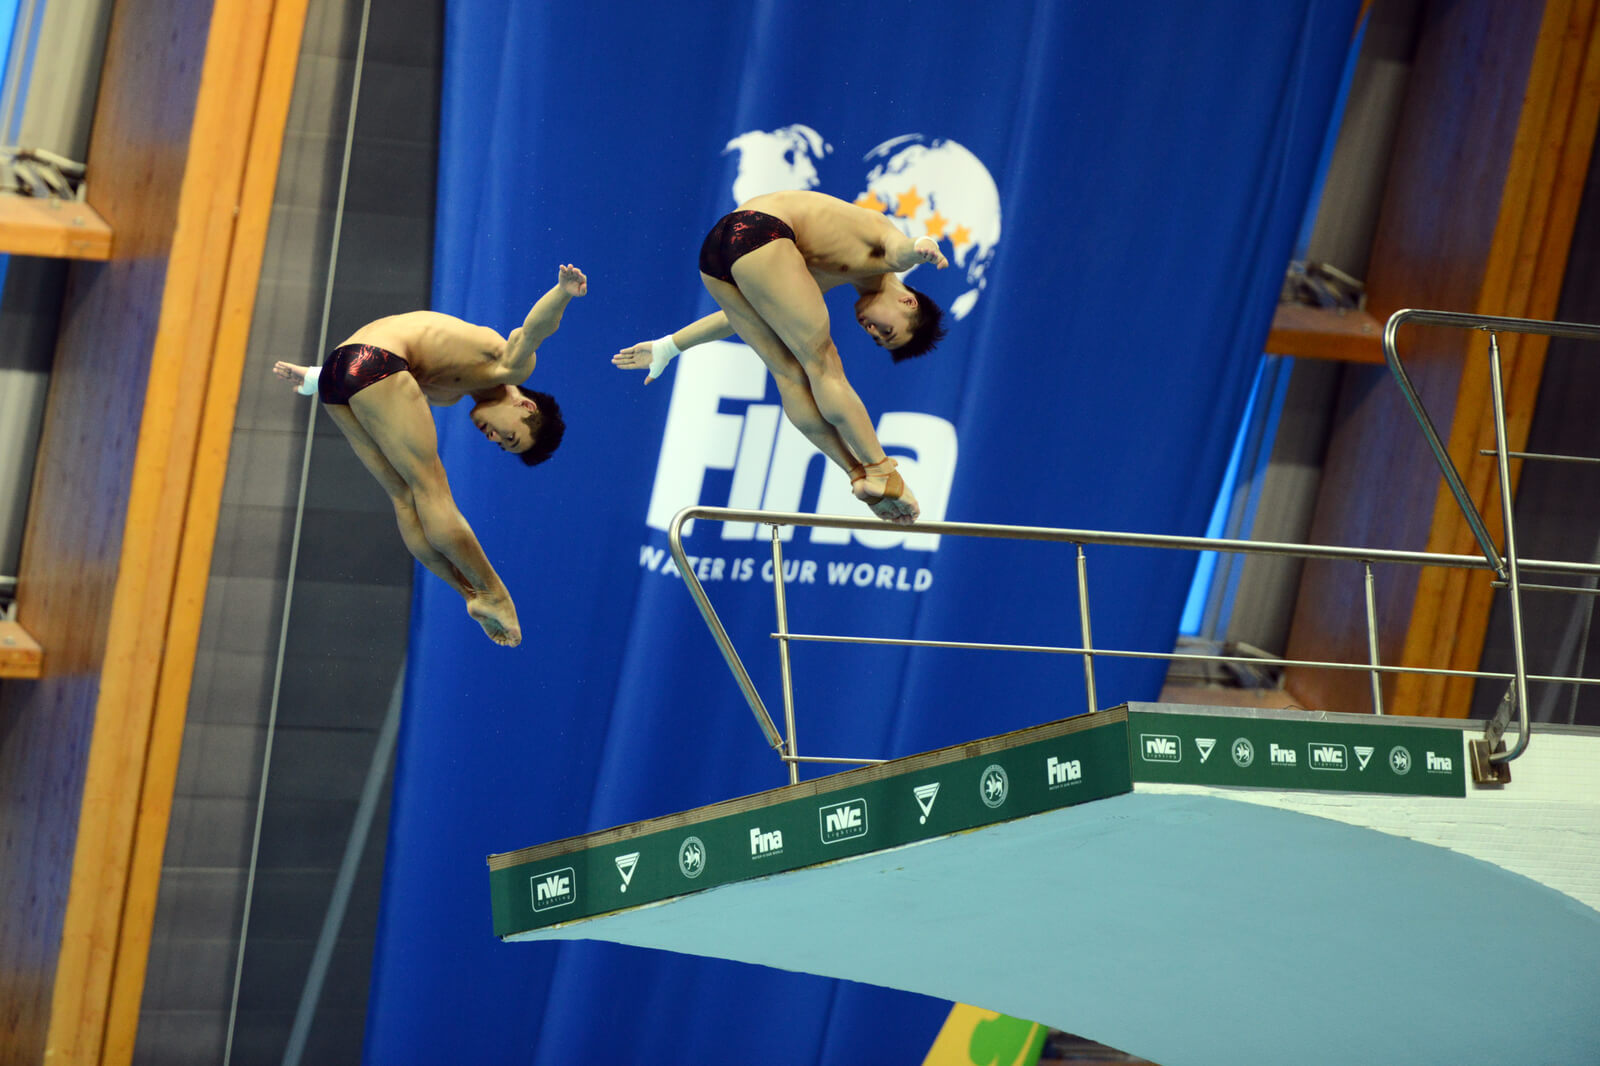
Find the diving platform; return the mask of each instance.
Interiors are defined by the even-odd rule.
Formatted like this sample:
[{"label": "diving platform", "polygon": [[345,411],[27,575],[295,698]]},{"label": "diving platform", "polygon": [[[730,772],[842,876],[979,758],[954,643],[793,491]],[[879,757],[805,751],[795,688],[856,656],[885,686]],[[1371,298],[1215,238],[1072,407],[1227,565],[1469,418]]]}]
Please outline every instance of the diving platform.
[{"label": "diving platform", "polygon": [[[1234,1066],[1241,1062],[1333,1066],[1362,1062],[1600,1062],[1600,1014],[1593,1005],[1600,965],[1600,730],[1541,724],[1531,746],[1529,685],[1600,685],[1600,678],[1531,673],[1520,630],[1522,590],[1590,595],[1600,564],[1518,556],[1508,462],[1576,458],[1510,452],[1504,427],[1498,332],[1600,341],[1600,326],[1403,309],[1384,324],[1381,350],[1482,553],[1474,555],[919,520],[917,534],[1054,543],[1076,552],[1078,640],[1075,646],[796,632],[788,621],[782,531],[789,527],[878,530],[876,519],[691,506],[677,513],[667,529],[674,564],[767,742],[785,765],[791,784],[755,795],[488,858],[494,932],[505,941],[595,939],[899,988],[1043,1023],[1170,1066]],[[1080,657],[1089,714],[800,782],[802,763],[871,761],[802,756],[797,749],[790,649],[836,643]],[[1367,658],[1361,662],[1187,654],[1096,644],[1090,619],[1087,547],[1265,554],[1337,563],[1365,579]],[[1508,592],[1514,671],[1502,672],[1381,661],[1374,566],[1477,570]],[[1486,331],[1505,544],[1497,545],[1407,376],[1394,342],[1403,323]],[[1129,703],[1103,710],[1094,663],[1116,656],[1367,673],[1372,714]],[[783,729],[775,722],[682,546],[689,520],[766,524],[771,532],[775,640],[782,688]],[[1385,704],[1385,677],[1406,672],[1507,684],[1490,722],[1396,716]],[[1522,584],[1533,573],[1562,576],[1564,584]]]},{"label": "diving platform", "polygon": [[595,939],[866,982],[984,1007],[1073,1032],[1169,1066],[1275,1061],[1344,1066],[1353,1061],[1600,1061],[1600,1018],[1593,1010],[1593,977],[1600,969],[1600,744],[1596,731],[1543,726],[1509,787],[1469,787],[1466,769],[1472,722],[1134,703],[928,753],[824,776],[701,808],[489,857],[494,932],[505,941]]}]

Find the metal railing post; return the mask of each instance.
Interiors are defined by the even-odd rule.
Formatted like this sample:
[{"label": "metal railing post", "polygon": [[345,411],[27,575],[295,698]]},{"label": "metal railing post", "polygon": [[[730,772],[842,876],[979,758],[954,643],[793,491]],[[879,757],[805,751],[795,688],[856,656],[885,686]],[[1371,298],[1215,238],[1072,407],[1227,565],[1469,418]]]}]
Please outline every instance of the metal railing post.
[{"label": "metal railing post", "polygon": [[1376,621],[1374,576],[1370,562],[1364,562],[1366,614],[1369,660],[1372,669],[1370,673],[1372,694],[1373,713],[1380,716],[1384,714],[1381,684],[1381,676]]},{"label": "metal railing post", "polygon": [[1086,559],[1083,544],[1077,543],[1077,577],[1081,635],[1084,652],[1083,658],[1087,695],[1088,712],[1092,714],[1098,710],[1096,686],[1094,672],[1091,629],[1086,574]]},{"label": "metal railing post", "polygon": [[1507,589],[1510,605],[1515,680],[1514,690],[1519,722],[1518,740],[1510,752],[1489,753],[1489,762],[1508,762],[1517,758],[1526,750],[1529,742],[1529,716],[1526,685],[1527,677],[1520,600],[1519,564],[1517,553],[1507,448],[1501,363],[1497,337],[1490,332],[1490,364],[1499,485],[1504,526]]},{"label": "metal railing post", "polygon": [[1485,557],[1499,575],[1504,576],[1504,564],[1489,535],[1480,514],[1467,493],[1457,469],[1424,407],[1399,358],[1395,338],[1401,324],[1410,319],[1439,324],[1452,324],[1432,317],[1433,313],[1408,310],[1400,310],[1391,315],[1385,326],[1383,344],[1386,360],[1407,404],[1420,427],[1447,484]]},{"label": "metal railing post", "polygon": [[693,509],[684,509],[674,516],[668,530],[669,548],[680,574],[749,706],[770,746],[781,751],[783,747],[783,741],[716,612],[687,559],[682,543],[682,524],[692,516]]},{"label": "metal railing post", "polygon": [[773,578],[777,628],[776,637],[778,642],[784,713],[787,757],[786,758],[791,784],[799,782],[798,751],[788,632],[783,564],[779,526],[773,523],[770,527],[774,573]]}]

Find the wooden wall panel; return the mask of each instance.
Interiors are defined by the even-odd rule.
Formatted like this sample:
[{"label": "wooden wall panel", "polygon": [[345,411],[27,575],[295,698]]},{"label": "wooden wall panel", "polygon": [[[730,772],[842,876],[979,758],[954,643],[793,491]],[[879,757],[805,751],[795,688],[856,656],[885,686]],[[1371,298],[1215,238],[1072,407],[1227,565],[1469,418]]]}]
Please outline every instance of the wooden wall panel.
[{"label": "wooden wall panel", "polygon": [[33,679],[38,677],[42,668],[42,649],[16,622],[0,621],[0,678],[12,677]]},{"label": "wooden wall panel", "polygon": [[[1380,321],[1402,306],[1543,318],[1553,311],[1578,200],[1569,172],[1578,156],[1587,164],[1595,113],[1580,121],[1584,58],[1592,49],[1594,0],[1551,0],[1546,6],[1466,0],[1428,8],[1375,239],[1368,281],[1369,305]],[[1311,536],[1317,542],[1392,548],[1470,551],[1468,530],[1387,369],[1351,368],[1343,388]],[[1387,664],[1475,666],[1487,612],[1487,576],[1388,568],[1377,571],[1380,653]],[[1475,496],[1488,501],[1487,469],[1473,452],[1486,408],[1486,338],[1480,333],[1434,327],[1408,327],[1398,342],[1407,370]],[[1364,603],[1359,568],[1309,565],[1304,572],[1289,643],[1291,657],[1365,659]],[[1363,675],[1293,670],[1286,683],[1302,705],[1361,711],[1371,704]],[[1513,429],[1524,432],[1537,384],[1543,345],[1505,342]],[[1443,686],[1389,676],[1384,697],[1399,714],[1444,714]]]},{"label": "wooden wall panel", "polygon": [[[132,1061],[164,852],[215,537],[251,321],[308,0],[279,0],[250,6],[229,38],[219,40],[215,20],[195,132],[227,150],[222,172],[192,166],[186,182],[209,226],[199,247],[175,246],[169,280],[184,273],[184,285],[211,311],[201,331],[171,336],[168,354],[180,368],[178,388],[200,393],[193,385],[204,380],[204,393],[191,396],[194,433],[189,452],[175,452],[168,467],[185,467],[186,485],[163,482],[175,536],[170,605],[164,632],[141,626],[140,637],[161,660],[143,784],[135,808],[129,874],[101,1062],[118,1066]],[[213,75],[228,79],[220,91],[210,83]],[[238,121],[253,100],[252,121]]]},{"label": "wooden wall panel", "polygon": [[1264,351],[1272,354],[1381,365],[1385,362],[1382,346],[1383,323],[1364,310],[1326,309],[1283,303],[1277,307]]},{"label": "wooden wall panel", "polygon": [[[1550,3],[1538,47],[1502,201],[1499,229],[1476,312],[1548,320],[1555,315],[1600,113],[1600,3]],[[1494,593],[1486,575],[1430,570],[1418,580],[1415,611],[1407,632],[1401,661],[1437,663],[1463,671],[1478,668]],[[1503,535],[1496,460],[1478,453],[1494,446],[1487,336],[1474,333],[1455,405],[1458,412],[1448,443],[1467,490],[1497,538]],[[1510,334],[1499,338],[1510,448],[1524,447],[1539,390],[1548,338]],[[1395,685],[1395,700],[1442,716],[1466,717],[1474,687],[1469,679],[1405,675]],[[1476,552],[1453,496],[1439,488],[1427,550],[1447,552]],[[1511,465],[1513,492],[1521,464]]]},{"label": "wooden wall panel", "polygon": [[27,197],[10,193],[0,194],[0,252],[41,257],[104,260],[110,257],[112,234],[109,226],[89,204],[79,202]]},{"label": "wooden wall panel", "polygon": [[88,161],[92,202],[116,232],[111,263],[74,267],[69,282],[19,575],[18,619],[48,649],[43,679],[0,688],[0,988],[5,1008],[0,1064],[127,1062],[131,1056],[144,959],[221,484],[238,379],[306,0],[121,0],[113,17]]}]

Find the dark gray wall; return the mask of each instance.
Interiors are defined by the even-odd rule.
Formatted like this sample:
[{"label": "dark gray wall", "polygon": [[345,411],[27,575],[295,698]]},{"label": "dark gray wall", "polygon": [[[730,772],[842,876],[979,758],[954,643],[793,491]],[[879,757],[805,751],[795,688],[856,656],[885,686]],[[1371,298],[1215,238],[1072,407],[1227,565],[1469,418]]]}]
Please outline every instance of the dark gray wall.
[{"label": "dark gray wall", "polygon": [[1373,239],[1408,80],[1421,29],[1422,0],[1384,0],[1371,6],[1355,68],[1351,72],[1342,125],[1328,166],[1323,193],[1307,249],[1307,260],[1330,263],[1356,278],[1366,278]]},{"label": "dark gray wall", "polygon": [[[17,576],[29,496],[45,406],[67,272],[66,261],[11,255],[4,268],[4,286],[0,301],[0,413],[0,575]],[[9,590],[0,590],[0,609],[14,597]]]},{"label": "dark gray wall", "polygon": [[[230,1062],[242,1066],[282,1062],[366,779],[374,764],[383,787],[300,1062],[349,1064],[359,1062],[386,827],[389,761],[377,741],[406,648],[413,564],[398,536],[389,503],[324,414],[316,417],[291,594],[290,568],[312,403],[270,376],[272,362],[320,363],[318,350],[361,16],[360,0],[312,0],[303,41],[231,452],[170,829],[135,1056],[139,1064],[223,1062],[247,897],[249,912]],[[443,0],[390,0],[371,9],[326,348],[379,315],[429,306]],[[282,660],[253,891],[247,883],[282,635]]]},{"label": "dark gray wall", "polygon": [[[1307,261],[1329,263],[1358,278],[1365,277],[1397,126],[1421,25],[1422,0],[1387,0],[1372,7],[1343,106],[1341,123],[1329,161],[1305,254]],[[1264,541],[1301,542],[1308,540],[1337,398],[1347,370],[1344,365],[1311,359],[1291,359],[1283,370],[1291,376],[1267,467],[1261,473],[1257,509],[1248,527],[1223,534]],[[1231,645],[1245,644],[1278,655],[1284,655],[1303,562],[1293,558],[1256,555],[1218,558],[1217,581],[1236,580],[1232,597],[1214,617],[1219,626],[1201,635]],[[1259,676],[1269,687],[1276,684],[1278,671],[1254,672],[1175,663],[1171,676],[1177,681],[1239,677]],[[1237,492],[1242,495],[1255,487],[1244,470]]]}]

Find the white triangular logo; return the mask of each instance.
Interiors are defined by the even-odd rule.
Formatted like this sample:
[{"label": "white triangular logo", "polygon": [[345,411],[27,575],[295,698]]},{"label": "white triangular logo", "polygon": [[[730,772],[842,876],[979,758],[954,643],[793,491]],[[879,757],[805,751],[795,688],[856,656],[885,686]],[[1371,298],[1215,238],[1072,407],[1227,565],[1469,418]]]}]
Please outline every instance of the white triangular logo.
[{"label": "white triangular logo", "polygon": [[1204,738],[1196,737],[1195,742],[1200,755],[1200,760],[1203,765],[1213,750],[1215,743],[1215,738]]},{"label": "white triangular logo", "polygon": [[914,786],[913,790],[923,815],[919,820],[919,824],[925,824],[933,806],[940,787],[938,781],[934,783]]},{"label": "white triangular logo", "polygon": [[1374,752],[1374,747],[1368,746],[1354,746],[1353,749],[1357,755],[1359,771],[1364,771],[1370,758]]},{"label": "white triangular logo", "polygon": [[639,853],[635,852],[614,857],[615,864],[622,878],[621,891],[626,892],[639,859]]}]

